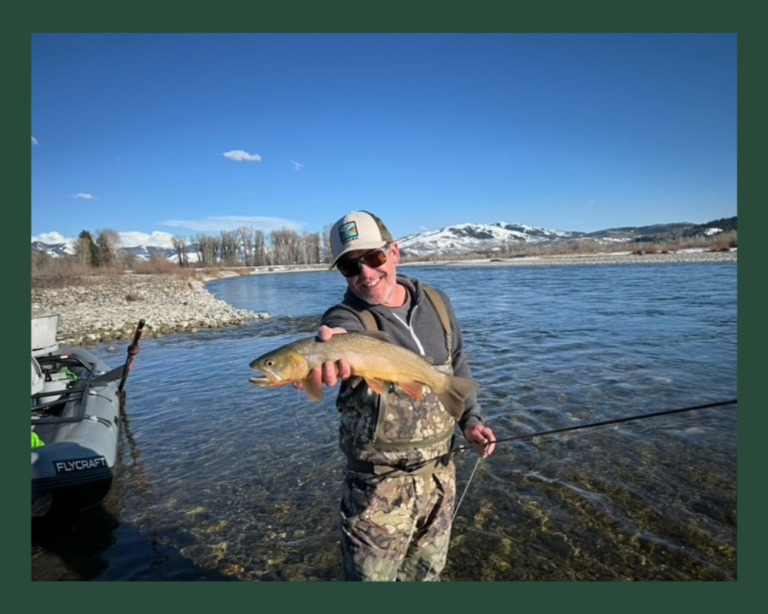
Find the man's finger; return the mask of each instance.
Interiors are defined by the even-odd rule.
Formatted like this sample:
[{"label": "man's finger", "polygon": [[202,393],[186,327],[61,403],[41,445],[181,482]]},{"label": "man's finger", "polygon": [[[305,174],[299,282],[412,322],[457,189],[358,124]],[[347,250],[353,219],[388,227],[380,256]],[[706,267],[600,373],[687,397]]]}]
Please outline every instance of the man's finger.
[{"label": "man's finger", "polygon": [[327,361],[322,365],[323,375],[323,380],[328,386],[332,387],[336,385],[338,380],[338,376],[335,363],[331,361]]},{"label": "man's finger", "polygon": [[341,379],[348,379],[352,376],[351,367],[348,360],[343,358],[338,361],[338,374]]}]

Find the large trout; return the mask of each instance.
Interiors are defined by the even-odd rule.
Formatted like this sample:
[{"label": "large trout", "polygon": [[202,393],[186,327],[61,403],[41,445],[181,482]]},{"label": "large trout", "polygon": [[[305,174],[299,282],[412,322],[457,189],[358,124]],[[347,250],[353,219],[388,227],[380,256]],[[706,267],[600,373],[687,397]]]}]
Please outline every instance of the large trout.
[{"label": "large trout", "polygon": [[350,364],[353,375],[363,378],[369,387],[378,394],[382,394],[384,389],[383,381],[395,383],[411,398],[420,399],[423,394],[423,385],[428,386],[437,396],[445,409],[454,419],[459,420],[464,411],[466,399],[476,391],[478,384],[473,380],[444,373],[435,368],[427,359],[409,350],[390,343],[387,334],[380,332],[352,332],[334,335],[328,342],[323,342],[315,337],[305,338],[283,346],[258,357],[250,363],[250,367],[263,373],[265,377],[248,379],[253,383],[262,386],[276,387],[294,383],[301,383],[308,397],[315,401],[322,400],[322,386],[315,386],[309,378],[309,372],[327,361],[335,362],[345,357]]}]

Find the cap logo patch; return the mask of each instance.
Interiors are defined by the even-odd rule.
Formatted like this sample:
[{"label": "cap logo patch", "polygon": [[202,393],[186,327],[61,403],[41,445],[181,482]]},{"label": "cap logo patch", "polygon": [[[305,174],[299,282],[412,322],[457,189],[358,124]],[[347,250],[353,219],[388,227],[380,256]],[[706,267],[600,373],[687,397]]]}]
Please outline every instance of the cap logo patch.
[{"label": "cap logo patch", "polygon": [[345,244],[359,237],[359,233],[357,227],[356,222],[352,221],[344,224],[339,227],[339,233],[340,239],[342,244]]}]

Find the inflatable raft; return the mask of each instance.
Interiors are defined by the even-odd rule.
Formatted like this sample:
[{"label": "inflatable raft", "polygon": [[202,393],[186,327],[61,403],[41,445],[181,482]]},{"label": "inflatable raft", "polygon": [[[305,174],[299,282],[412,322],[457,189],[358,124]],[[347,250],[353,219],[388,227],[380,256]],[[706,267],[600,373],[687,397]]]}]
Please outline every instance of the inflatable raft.
[{"label": "inflatable raft", "polygon": [[55,337],[58,326],[58,315],[32,319],[32,415],[31,486],[33,518],[78,511],[100,503],[107,495],[115,478],[120,430],[120,406],[123,388],[134,357],[138,352],[138,342],[144,322],[140,321],[125,365],[111,370],[105,362],[87,350],[76,347],[59,347]]}]

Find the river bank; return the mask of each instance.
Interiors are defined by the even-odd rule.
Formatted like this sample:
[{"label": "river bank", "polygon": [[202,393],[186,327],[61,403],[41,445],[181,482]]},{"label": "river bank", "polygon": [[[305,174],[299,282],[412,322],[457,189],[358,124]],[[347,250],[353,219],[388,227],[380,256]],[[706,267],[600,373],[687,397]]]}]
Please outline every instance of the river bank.
[{"label": "river bank", "polygon": [[[144,337],[157,337],[180,332],[194,333],[202,329],[241,325],[247,321],[268,318],[270,314],[237,309],[211,295],[205,287],[205,283],[212,280],[245,275],[273,274],[327,270],[327,265],[241,267],[229,269],[208,270],[200,269],[191,276],[131,274],[81,277],[71,284],[47,284],[33,283],[31,293],[32,317],[58,314],[60,318],[58,340],[63,345],[89,345],[130,339],[139,320],[144,319],[146,323]],[[400,263],[405,270],[410,266],[537,266],[722,262],[736,262],[737,251],[713,252],[701,250],[687,250],[673,253],[635,254],[631,252],[535,256],[516,258],[501,258]]]},{"label": "river bank", "polygon": [[130,339],[140,319],[145,319],[144,337],[158,337],[179,332],[194,333],[201,329],[240,325],[247,321],[267,317],[267,314],[237,309],[211,295],[205,288],[206,277],[179,277],[172,275],[143,275],[126,274],[118,276],[90,276],[78,278],[76,284],[61,286],[32,288],[32,317],[59,314],[58,342],[67,345],[89,345]]}]

